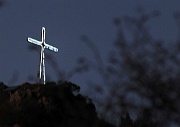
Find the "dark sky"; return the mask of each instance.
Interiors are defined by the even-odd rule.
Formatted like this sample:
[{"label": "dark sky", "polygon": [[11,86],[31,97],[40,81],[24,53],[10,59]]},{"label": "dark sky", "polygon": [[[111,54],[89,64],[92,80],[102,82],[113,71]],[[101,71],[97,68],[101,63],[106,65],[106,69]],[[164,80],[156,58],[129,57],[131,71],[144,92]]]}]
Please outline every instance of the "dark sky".
[{"label": "dark sky", "polygon": [[[16,85],[27,81],[36,82],[27,78],[31,75],[35,77],[39,67],[39,55],[37,52],[29,50],[28,47],[33,44],[27,43],[27,37],[31,37],[40,40],[42,39],[40,35],[42,26],[46,27],[46,42],[54,46],[58,47],[59,51],[57,54],[47,50],[45,52],[55,57],[58,62],[59,68],[60,68],[68,72],[74,67],[78,57],[83,56],[93,59],[93,55],[87,46],[80,41],[81,35],[87,35],[94,43],[98,48],[103,58],[106,58],[109,51],[113,48],[112,43],[116,36],[116,30],[113,24],[113,18],[117,17],[121,17],[124,15],[132,16],[136,14],[135,9],[138,7],[143,7],[147,13],[157,9],[162,12],[161,17],[151,21],[150,22],[149,26],[152,33],[155,38],[161,38],[167,41],[170,46],[171,40],[175,40],[177,36],[175,21],[173,19],[173,12],[180,9],[180,0],[7,0],[4,6],[0,10],[0,80],[7,84]],[[81,86],[82,90],[86,90],[86,82],[90,80],[101,81],[95,74],[95,71],[81,75],[75,75],[69,80]],[[45,60],[46,68],[46,74],[51,76],[51,79],[55,81],[58,80],[51,66]]]}]

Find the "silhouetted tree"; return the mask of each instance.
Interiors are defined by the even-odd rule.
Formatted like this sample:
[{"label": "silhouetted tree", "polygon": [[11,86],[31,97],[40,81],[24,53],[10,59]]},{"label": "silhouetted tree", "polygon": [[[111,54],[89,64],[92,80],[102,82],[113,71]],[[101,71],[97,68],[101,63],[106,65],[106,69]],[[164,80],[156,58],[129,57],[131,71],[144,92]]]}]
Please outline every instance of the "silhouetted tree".
[{"label": "silhouetted tree", "polygon": [[120,119],[121,123],[119,127],[132,127],[133,125],[133,120],[130,118],[129,113],[125,113],[127,114],[123,117],[122,115],[121,117],[121,121]]},{"label": "silhouetted tree", "polygon": [[[103,102],[101,109],[104,108],[103,113],[107,115],[108,113],[115,114],[115,116],[119,116],[124,113],[129,112],[136,113],[142,117],[141,122],[148,120],[154,121],[162,126],[167,126],[171,122],[176,122],[180,124],[180,94],[178,91],[180,88],[179,82],[180,82],[179,76],[180,72],[179,66],[180,62],[179,57],[180,50],[179,45],[179,41],[173,45],[169,46],[170,42],[166,44],[161,40],[157,40],[153,38],[149,31],[147,23],[156,17],[159,17],[161,13],[157,11],[153,11],[152,13],[146,14],[142,8],[137,8],[137,15],[133,17],[125,16],[121,18],[114,18],[114,24],[117,30],[117,37],[114,43],[114,49],[110,52],[108,60],[108,64],[104,64],[99,52],[97,48],[93,44],[91,40],[86,36],[82,36],[82,40],[92,51],[95,57],[96,63],[95,63],[88,59],[82,57],[83,61],[82,66],[86,66],[89,68],[95,69],[102,77],[103,81],[103,85],[93,82],[91,83],[99,85],[94,89],[98,90],[102,87],[101,89],[108,88],[108,96],[106,96],[106,101]],[[178,11],[175,14],[175,19],[178,23],[180,17]],[[155,122],[154,124],[148,126],[155,126]]]}]

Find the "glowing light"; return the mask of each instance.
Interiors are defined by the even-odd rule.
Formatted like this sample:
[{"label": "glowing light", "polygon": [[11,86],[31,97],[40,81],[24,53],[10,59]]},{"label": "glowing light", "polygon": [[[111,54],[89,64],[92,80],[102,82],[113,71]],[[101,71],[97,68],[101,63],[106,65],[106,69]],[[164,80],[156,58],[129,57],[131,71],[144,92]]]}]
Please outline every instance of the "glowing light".
[{"label": "glowing light", "polygon": [[28,42],[41,46],[42,44],[42,42],[36,40],[29,37],[28,38]]},{"label": "glowing light", "polygon": [[57,52],[58,52],[58,49],[57,48],[47,44],[45,44],[45,48],[46,48],[52,51]]},{"label": "glowing light", "polygon": [[39,68],[40,73],[39,71],[39,77],[41,83],[42,81],[42,75],[43,77],[43,84],[45,84],[46,77],[45,76],[45,65],[44,58],[45,60],[44,49],[46,48],[52,51],[57,52],[58,52],[58,48],[57,48],[45,43],[45,27],[42,27],[42,31],[41,34],[42,40],[40,41],[36,40],[32,38],[28,37],[28,42],[31,42],[29,43],[35,44],[41,46],[40,61],[40,70]]}]

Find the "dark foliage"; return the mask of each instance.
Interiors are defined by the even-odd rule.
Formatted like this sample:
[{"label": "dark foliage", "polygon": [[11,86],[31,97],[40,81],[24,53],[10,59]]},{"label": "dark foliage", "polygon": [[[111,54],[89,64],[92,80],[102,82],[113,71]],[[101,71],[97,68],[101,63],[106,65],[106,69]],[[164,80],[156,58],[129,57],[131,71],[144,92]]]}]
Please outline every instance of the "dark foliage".
[{"label": "dark foliage", "polygon": [[129,113],[126,113],[123,117],[121,114],[120,123],[119,127],[158,127],[158,123],[157,125],[158,122],[153,120],[150,118],[147,119],[147,118],[138,117],[137,119],[133,121],[130,116]]},{"label": "dark foliage", "polygon": [[[92,82],[91,86],[95,86],[95,90],[98,92],[103,93],[104,87],[107,87],[108,91],[108,94],[105,102],[99,102],[99,107],[104,109],[101,114],[105,116],[111,116],[108,118],[112,119],[113,116],[115,120],[119,119],[119,116],[123,115],[128,112],[136,113],[138,117],[134,124],[140,126],[147,126],[151,127],[160,126],[168,126],[172,122],[179,123],[180,119],[180,94],[178,91],[180,88],[179,81],[180,83],[179,77],[180,71],[179,66],[180,62],[179,57],[180,50],[179,45],[179,40],[175,43],[166,43],[161,40],[154,39],[149,31],[150,30],[148,26],[149,22],[153,20],[154,18],[159,17],[161,13],[157,11],[151,12],[153,13],[146,14],[142,8],[137,8],[137,15],[133,17],[125,16],[121,18],[114,18],[114,24],[117,30],[117,37],[114,43],[114,49],[110,52],[108,60],[108,64],[104,64],[102,59],[98,50],[94,45],[92,41],[87,37],[83,35],[82,40],[91,50],[95,57],[96,62],[92,62],[91,60],[81,57],[83,60],[82,66],[86,66],[90,69],[96,70],[102,78],[104,82],[102,83],[98,83]],[[175,21],[179,24],[179,12],[175,12],[174,17]],[[130,118],[126,118],[127,121]]]},{"label": "dark foliage", "polygon": [[0,0],[0,7],[4,6],[5,2],[5,0]]},{"label": "dark foliage", "polygon": [[56,83],[54,82],[50,82],[45,85],[24,83],[23,85],[9,89],[11,88],[6,87],[2,82],[0,85],[1,91],[0,112],[0,126],[11,126],[30,127],[35,126],[50,127],[48,126],[55,127],[59,126],[64,127],[74,127],[72,126],[81,127],[92,127],[103,124],[108,125],[107,123],[101,121],[97,118],[96,109],[91,99],[82,95],[78,93],[80,89],[80,87],[76,85],[69,82],[60,82]]}]

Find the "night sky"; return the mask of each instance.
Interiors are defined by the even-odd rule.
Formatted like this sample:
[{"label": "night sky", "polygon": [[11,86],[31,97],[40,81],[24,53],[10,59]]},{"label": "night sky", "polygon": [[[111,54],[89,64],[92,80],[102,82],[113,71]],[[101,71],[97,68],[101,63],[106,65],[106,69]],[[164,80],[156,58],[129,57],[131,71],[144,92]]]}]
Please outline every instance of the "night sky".
[{"label": "night sky", "polygon": [[[31,37],[38,40],[41,40],[41,29],[44,25],[46,29],[46,42],[54,46],[58,47],[59,51],[57,54],[47,50],[44,52],[50,55],[58,61],[58,67],[68,73],[76,64],[77,58],[82,57],[86,57],[93,60],[94,58],[90,50],[80,39],[83,34],[89,37],[97,47],[105,61],[109,51],[113,48],[112,44],[116,37],[116,30],[112,20],[117,17],[121,17],[125,15],[132,16],[137,14],[135,11],[137,7],[143,7],[147,13],[156,10],[161,11],[162,15],[158,18],[149,22],[149,28],[155,38],[159,38],[164,40],[170,44],[177,39],[177,30],[173,16],[173,11],[180,11],[180,0],[106,0],[7,0],[3,7],[0,10],[0,80],[6,84],[11,85],[17,85],[26,82],[36,83],[35,79],[29,77],[36,76],[39,69],[39,56],[38,52],[30,50],[29,47],[33,45],[27,42],[27,37]],[[68,80],[73,82],[81,86],[82,92],[88,90],[87,82],[92,80],[99,82],[101,81],[97,75],[92,70],[89,73],[77,74]],[[59,80],[50,64],[45,59],[46,69],[46,75],[50,76],[50,80],[56,81]]]}]

